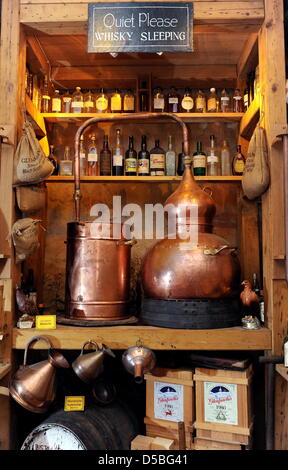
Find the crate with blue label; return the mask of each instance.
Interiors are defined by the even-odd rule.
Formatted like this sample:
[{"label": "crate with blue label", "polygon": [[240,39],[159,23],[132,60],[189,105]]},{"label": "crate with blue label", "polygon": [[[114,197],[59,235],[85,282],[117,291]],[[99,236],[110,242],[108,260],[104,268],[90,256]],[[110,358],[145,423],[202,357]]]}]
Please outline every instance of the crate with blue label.
[{"label": "crate with blue label", "polygon": [[183,422],[185,426],[186,444],[186,448],[191,448],[191,435],[195,416],[194,407],[194,393],[193,370],[156,368],[150,373],[145,375],[146,385],[146,416],[144,420],[146,427],[146,435],[154,437],[158,436],[173,439],[178,443],[178,423]]},{"label": "crate with blue label", "polygon": [[253,426],[252,398],[252,379],[253,375],[252,364],[243,371],[238,371],[217,369],[197,368],[196,367],[194,377],[196,392],[196,419],[195,426],[197,438],[209,439],[222,442],[228,442],[236,444],[247,445],[251,443],[251,439]]}]

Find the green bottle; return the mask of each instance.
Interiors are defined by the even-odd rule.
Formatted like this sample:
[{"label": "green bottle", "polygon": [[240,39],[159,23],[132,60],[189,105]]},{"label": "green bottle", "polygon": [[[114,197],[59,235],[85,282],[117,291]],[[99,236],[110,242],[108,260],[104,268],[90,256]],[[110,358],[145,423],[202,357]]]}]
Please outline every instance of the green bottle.
[{"label": "green bottle", "polygon": [[202,150],[202,142],[197,142],[197,152],[194,153],[193,158],[193,163],[194,175],[197,176],[205,176],[206,174],[206,155]]}]

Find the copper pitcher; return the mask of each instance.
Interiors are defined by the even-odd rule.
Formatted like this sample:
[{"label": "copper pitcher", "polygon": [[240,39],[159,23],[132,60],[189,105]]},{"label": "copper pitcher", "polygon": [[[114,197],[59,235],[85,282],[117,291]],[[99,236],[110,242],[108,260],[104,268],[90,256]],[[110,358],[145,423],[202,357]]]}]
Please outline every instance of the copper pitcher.
[{"label": "copper pitcher", "polygon": [[122,358],[122,362],[126,370],[130,373],[134,375],[135,382],[140,383],[143,381],[143,376],[154,368],[156,363],[156,357],[153,351],[148,348],[143,346],[139,343],[124,352]]},{"label": "copper pitcher", "polygon": [[[115,358],[114,353],[107,346],[103,344],[101,351],[95,341],[89,340],[83,344],[83,346],[80,354],[72,364],[72,368],[77,375],[83,382],[88,383],[99,376],[103,370],[103,364],[105,355],[109,355]],[[84,349],[87,344],[91,344],[95,346],[95,351],[84,354]]]},{"label": "copper pitcher", "polygon": [[[26,346],[24,356],[24,360],[23,364],[12,378],[9,387],[10,394],[19,404],[28,410],[37,413],[45,413],[55,397],[56,389],[56,385],[55,378],[56,372],[55,368],[68,368],[69,364],[61,353],[53,349],[49,339],[43,336],[35,336],[29,340]],[[44,341],[49,345],[48,354],[48,359],[32,365],[27,365],[27,355],[29,347],[32,343],[40,340]]]}]

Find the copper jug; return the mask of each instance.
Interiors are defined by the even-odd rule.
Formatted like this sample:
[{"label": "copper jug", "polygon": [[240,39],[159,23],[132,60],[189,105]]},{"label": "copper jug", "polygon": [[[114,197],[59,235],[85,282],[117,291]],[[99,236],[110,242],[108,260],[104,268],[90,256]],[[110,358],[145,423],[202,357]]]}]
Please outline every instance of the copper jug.
[{"label": "copper jug", "polygon": [[[74,371],[83,382],[88,383],[99,376],[103,370],[103,364],[105,355],[109,355],[115,358],[114,353],[107,346],[103,344],[101,351],[95,341],[89,340],[83,344],[83,346],[80,354],[72,364],[72,367]],[[95,351],[84,354],[84,349],[87,344],[91,344],[95,346]]]},{"label": "copper jug", "polygon": [[134,376],[135,382],[140,383],[143,381],[143,376],[154,368],[156,363],[156,357],[153,351],[148,348],[143,346],[139,343],[124,352],[122,358],[122,362],[126,370]]},{"label": "copper jug", "polygon": [[[69,364],[61,353],[53,349],[49,339],[43,336],[35,336],[29,340],[26,346],[24,356],[24,360],[23,364],[12,378],[9,387],[10,394],[19,404],[28,410],[37,413],[45,413],[55,398],[56,386],[55,378],[56,372],[55,368],[68,368]],[[48,360],[45,360],[32,365],[27,365],[27,357],[28,349],[32,342],[38,341],[43,340],[49,345],[48,354]]]}]

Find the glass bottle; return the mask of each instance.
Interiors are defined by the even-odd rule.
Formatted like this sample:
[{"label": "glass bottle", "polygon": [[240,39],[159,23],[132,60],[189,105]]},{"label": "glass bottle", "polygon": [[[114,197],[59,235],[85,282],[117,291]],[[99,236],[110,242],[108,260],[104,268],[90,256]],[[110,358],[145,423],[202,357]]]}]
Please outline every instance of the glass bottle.
[{"label": "glass bottle", "polygon": [[52,106],[51,104],[52,109],[52,113],[61,113],[62,107],[61,96],[59,90],[55,90],[54,94],[52,96]]},{"label": "glass bottle", "polygon": [[93,133],[90,137],[88,144],[87,151],[87,172],[88,176],[98,176],[99,174],[98,149],[97,151],[96,141],[96,137]]},{"label": "glass bottle", "polygon": [[93,93],[89,90],[84,96],[84,105],[83,112],[86,113],[95,113],[95,97]]},{"label": "glass bottle", "polygon": [[197,142],[197,150],[193,155],[193,163],[194,175],[197,176],[205,176],[206,174],[206,154],[203,152],[202,147],[202,142],[198,141],[200,142]]},{"label": "glass bottle", "polygon": [[120,89],[115,89],[115,91],[111,96],[110,105],[111,113],[121,113],[122,109],[122,96],[119,90]]},{"label": "glass bottle", "polygon": [[194,105],[194,101],[190,91],[189,88],[186,88],[182,99],[181,104],[182,112],[184,112],[191,113],[193,109]]},{"label": "glass bottle", "polygon": [[79,151],[80,163],[80,176],[85,176],[86,174],[86,153],[84,141],[84,135],[82,134],[80,138],[80,147]]},{"label": "glass bottle", "polygon": [[210,91],[210,93],[208,97],[207,105],[207,109],[208,113],[216,113],[217,111],[217,99],[216,90],[215,88],[211,88]]},{"label": "glass bottle", "polygon": [[46,76],[45,74],[44,80],[42,92],[42,99],[41,112],[44,113],[49,113],[50,111],[50,107],[51,99],[49,91],[47,74]]},{"label": "glass bottle", "polygon": [[153,176],[165,176],[165,152],[160,146],[160,140],[156,138],[155,142],[155,146],[150,152],[150,175]]},{"label": "glass bottle", "polygon": [[48,157],[48,158],[53,165],[54,166],[54,170],[52,174],[53,176],[58,175],[59,165],[58,166],[58,161],[55,155],[55,150],[54,145],[50,145],[50,153]]},{"label": "glass bottle", "polygon": [[123,112],[126,113],[131,113],[135,112],[135,98],[134,94],[130,88],[124,95],[123,102]]},{"label": "glass bottle", "polygon": [[32,81],[33,85],[32,98],[33,103],[36,108],[38,108],[39,92],[38,83],[38,79],[37,75],[33,75]]},{"label": "glass bottle", "polygon": [[116,144],[114,148],[113,147],[112,160],[112,175],[115,176],[123,176],[124,174],[124,163],[123,152],[121,144],[121,133],[120,129],[116,129]]},{"label": "glass bottle", "polygon": [[146,135],[142,136],[141,146],[141,150],[138,154],[138,176],[149,176],[150,168],[150,154],[148,150],[147,151],[147,146]]},{"label": "glass bottle", "polygon": [[227,176],[231,175],[231,157],[229,148],[225,139],[223,142],[223,145],[221,151],[221,172],[222,176]]},{"label": "glass bottle", "polygon": [[95,101],[96,107],[96,113],[107,113],[109,110],[109,106],[108,108],[109,102],[108,97],[103,88],[101,88],[99,93],[96,97],[96,103]]},{"label": "glass bottle", "polygon": [[219,158],[216,151],[215,142],[215,136],[211,134],[210,139],[210,145],[209,152],[207,156],[207,176],[219,176]]},{"label": "glass bottle", "polygon": [[73,163],[70,157],[70,147],[68,146],[65,147],[64,155],[63,159],[59,161],[59,172],[60,176],[72,176],[73,174]]},{"label": "glass bottle", "polygon": [[108,135],[104,135],[103,146],[103,147],[100,153],[100,175],[103,176],[111,176],[111,152],[108,145]]},{"label": "glass bottle", "polygon": [[164,112],[165,108],[165,100],[164,95],[161,88],[159,87],[155,89],[153,97],[153,112]]},{"label": "glass bottle", "polygon": [[172,140],[172,136],[168,136],[168,150],[166,153],[166,175],[169,176],[175,176],[176,170],[176,154],[174,150],[173,151]]},{"label": "glass bottle", "polygon": [[235,176],[242,176],[244,171],[245,165],[245,159],[241,152],[241,145],[238,145],[237,148],[237,152],[233,159],[232,164],[232,174]]},{"label": "glass bottle", "polygon": [[243,111],[243,99],[241,93],[239,89],[236,89],[233,98],[233,112],[238,113],[242,113]]},{"label": "glass bottle", "polygon": [[184,160],[185,155],[184,150],[184,143],[182,143],[182,152],[178,154],[177,174],[178,176],[182,176],[184,172],[185,169]]},{"label": "glass bottle", "polygon": [[141,81],[141,86],[139,98],[139,103],[140,111],[143,112],[147,112],[148,110],[148,101],[149,103],[148,96],[147,84],[144,80],[142,83]]},{"label": "glass bottle", "polygon": [[179,97],[177,93],[177,91],[175,87],[171,87],[168,96],[168,112],[171,113],[178,113],[179,111]]},{"label": "glass bottle", "polygon": [[62,112],[65,113],[71,113],[72,96],[70,95],[68,89],[62,96]]},{"label": "glass bottle", "polygon": [[72,100],[71,107],[72,113],[81,113],[83,112],[84,104],[84,98],[80,87],[76,87],[76,91],[74,92],[72,96]]},{"label": "glass bottle", "polygon": [[205,113],[206,111],[206,98],[204,93],[200,90],[199,90],[196,96],[196,103],[195,112],[198,113]]},{"label": "glass bottle", "polygon": [[125,154],[125,175],[128,176],[136,176],[137,174],[137,153],[134,148],[134,140],[133,136],[129,136],[129,146]]},{"label": "glass bottle", "polygon": [[259,69],[259,65],[258,65],[255,70],[255,74],[254,87],[254,97],[257,97],[259,95],[260,91],[260,80]]},{"label": "glass bottle", "polygon": [[223,89],[221,93],[221,100],[220,109],[222,113],[226,113],[230,111],[230,97],[226,89]]}]

